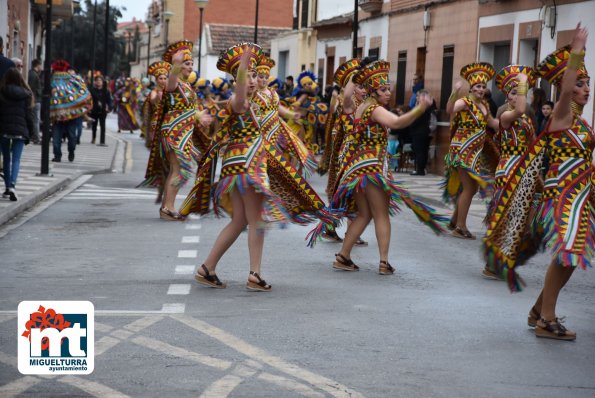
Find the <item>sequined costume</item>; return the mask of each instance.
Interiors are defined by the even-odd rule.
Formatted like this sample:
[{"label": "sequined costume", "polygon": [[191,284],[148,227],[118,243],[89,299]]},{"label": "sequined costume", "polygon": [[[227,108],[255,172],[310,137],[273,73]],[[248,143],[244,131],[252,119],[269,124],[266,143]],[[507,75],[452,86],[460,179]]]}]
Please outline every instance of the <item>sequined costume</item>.
[{"label": "sequined costume", "polygon": [[445,158],[446,169],[443,184],[443,200],[447,203],[455,200],[462,188],[457,169],[461,169],[467,172],[474,180],[478,182],[482,196],[485,196],[485,190],[493,181],[492,177],[482,170],[482,163],[481,154],[486,138],[487,117],[469,96],[462,99],[465,102],[466,108],[457,113],[451,124],[451,131],[453,131],[448,153]]},{"label": "sequined costume", "polygon": [[50,117],[52,121],[64,122],[78,118],[86,114],[92,107],[92,101],[91,96],[85,83],[81,77],[77,74],[73,75],[65,71],[55,71],[52,76],[51,82],[52,90],[52,95],[50,99]]},{"label": "sequined costume", "polygon": [[400,210],[399,205],[403,203],[412,210],[421,221],[432,228],[436,232],[442,231],[442,225],[445,221],[444,217],[437,215],[432,208],[413,198],[405,188],[393,180],[391,172],[388,165],[387,148],[388,130],[380,124],[371,120],[372,112],[381,105],[373,104],[365,109],[360,119],[354,120],[354,128],[351,145],[354,152],[348,155],[338,176],[334,195],[330,206],[335,209],[343,209],[344,214],[349,217],[354,217],[357,212],[357,207],[354,194],[359,191],[365,190],[367,184],[373,184],[385,191],[389,197],[389,210],[391,215],[395,215]]},{"label": "sequined costume", "polygon": [[280,116],[279,111],[280,102],[278,94],[267,90],[258,92],[253,96],[252,101],[255,105],[259,107],[259,111],[262,116],[262,133],[268,142],[274,145],[276,150],[283,154],[285,158],[291,162],[300,171],[307,177],[311,175],[317,166],[317,163],[314,155],[294,133]]},{"label": "sequined costume", "polygon": [[[290,162],[261,134],[262,124],[266,122],[266,115],[259,115],[259,107],[252,107],[243,114],[234,114],[228,104],[228,116],[223,123],[208,152],[200,162],[195,185],[184,202],[180,211],[183,216],[192,213],[207,214],[212,200],[215,214],[219,217],[223,213],[232,215],[231,194],[236,187],[242,192],[251,185],[258,192],[264,194],[263,219],[268,222],[292,222],[304,225],[319,219],[325,224],[332,225],[337,219],[326,210],[324,203]],[[222,154],[222,164],[219,180],[215,182],[215,172],[218,155]]]}]

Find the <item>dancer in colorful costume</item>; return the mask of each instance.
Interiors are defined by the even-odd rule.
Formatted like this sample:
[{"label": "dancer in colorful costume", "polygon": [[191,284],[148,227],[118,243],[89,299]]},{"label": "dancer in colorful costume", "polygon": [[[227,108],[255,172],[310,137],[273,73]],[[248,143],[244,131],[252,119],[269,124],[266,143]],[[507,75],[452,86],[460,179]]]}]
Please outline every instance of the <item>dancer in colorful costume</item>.
[{"label": "dancer in colorful costume", "polygon": [[70,66],[66,60],[57,60],[50,66],[53,72],[51,80],[51,84],[52,92],[50,100],[50,119],[52,123],[52,135],[54,162],[61,162],[62,151],[61,150],[62,138],[66,137],[68,141],[68,158],[70,162],[74,161],[77,142],[76,128],[78,124],[82,122],[82,119],[92,107],[92,98],[86,84],[80,75],[68,73]]},{"label": "dancer in colorful costume", "polygon": [[[595,250],[595,167],[593,163],[593,152],[595,148],[595,134],[592,127],[581,117],[582,109],[588,102],[590,80],[584,64],[585,45],[588,34],[579,24],[575,30],[571,45],[559,49],[545,58],[537,68],[538,73],[558,88],[559,98],[546,128],[535,141],[516,168],[524,171],[515,189],[509,193],[510,206],[520,208],[529,206],[537,184],[536,180],[540,172],[544,156],[548,157],[549,163],[545,178],[543,200],[539,205],[533,226],[538,246],[551,249],[553,256],[545,276],[544,287],[528,315],[528,324],[535,327],[535,336],[565,340],[575,340],[576,333],[566,328],[556,316],[556,306],[559,293],[577,267],[584,269],[593,265]],[[495,261],[494,266],[504,267],[496,270],[503,273],[513,291],[519,291],[523,283],[516,273],[516,267],[524,262],[518,259],[529,256],[520,250],[518,253],[506,253],[510,261]],[[522,247],[518,244],[512,248]]]},{"label": "dancer in colorful costume", "polygon": [[151,64],[148,69],[148,74],[154,77],[156,82],[156,86],[146,98],[143,108],[143,124],[147,126],[145,140],[147,145],[150,149],[150,153],[144,180],[139,186],[150,186],[158,188],[158,195],[155,203],[161,203],[163,195],[164,187],[166,178],[169,172],[169,167],[165,150],[162,144],[160,133],[160,129],[163,116],[163,105],[162,101],[164,92],[166,87],[171,66],[168,62],[162,61],[158,61]]},{"label": "dancer in colorful costume", "polygon": [[536,81],[536,75],[531,68],[520,65],[509,65],[501,70],[496,77],[496,87],[506,95],[508,107],[501,115],[499,119],[500,127],[495,137],[499,149],[500,157],[495,174],[494,194],[488,211],[487,222],[488,228],[483,242],[485,256],[489,259],[481,275],[488,279],[498,279],[499,275],[495,272],[494,261],[509,261],[505,253],[509,252],[509,248],[499,249],[507,244],[512,236],[515,243],[527,242],[523,237],[527,231],[517,226],[526,225],[531,213],[528,207],[525,212],[514,211],[509,207],[508,194],[517,187],[516,173],[524,173],[524,170],[517,168],[519,162],[535,138],[535,131],[532,120],[526,113],[528,88],[533,87]]},{"label": "dancer in colorful costume", "polygon": [[445,158],[446,167],[443,198],[446,203],[456,200],[456,207],[449,225],[449,229],[453,230],[453,236],[465,239],[476,239],[467,228],[467,217],[472,199],[479,187],[483,197],[494,179],[481,169],[482,163],[481,156],[486,138],[486,128],[490,127],[497,132],[499,128],[498,121],[492,118],[489,112],[489,108],[483,97],[486,89],[486,84],[496,74],[490,63],[470,63],[461,69],[460,74],[470,85],[470,95],[457,99],[463,82],[457,82],[447,104],[446,110],[451,116],[451,141],[448,153]]},{"label": "dancer in colorful costume", "polygon": [[434,213],[432,209],[420,202],[411,198],[409,192],[393,180],[388,164],[387,151],[388,128],[402,128],[410,124],[425,111],[426,107],[432,104],[431,96],[423,94],[420,98],[420,105],[401,117],[395,115],[384,108],[390,102],[390,87],[388,77],[390,63],[383,61],[376,61],[359,70],[353,78],[354,82],[366,88],[369,97],[355,110],[353,141],[354,152],[345,161],[337,180],[337,185],[331,206],[336,209],[343,209],[345,215],[355,218],[348,228],[341,250],[337,253],[333,268],[348,271],[358,271],[359,267],[351,261],[351,251],[355,243],[370,221],[374,219],[375,229],[380,258],[379,271],[380,275],[392,275],[395,270],[388,261],[391,226],[389,216],[399,211],[399,203],[404,203],[413,210],[417,217],[437,232],[442,230],[441,224],[446,220]]},{"label": "dancer in colorful costume", "polygon": [[[354,152],[353,128],[355,111],[364,100],[366,96],[366,89],[360,85],[353,83],[352,78],[359,69],[365,66],[359,59],[351,59],[339,66],[334,75],[334,81],[342,90],[339,96],[331,101],[331,112],[328,117],[325,127],[325,150],[321,162],[322,167],[318,170],[323,176],[328,169],[328,178],[326,192],[331,202],[336,186],[337,176],[346,158]],[[322,235],[325,239],[337,242],[343,241],[334,230],[328,230]],[[367,246],[367,242],[360,238],[356,241],[355,246]]]},{"label": "dancer in colorful costume", "polygon": [[114,93],[114,102],[117,106],[116,110],[118,119],[118,134],[123,130],[130,131],[131,134],[139,128],[137,117],[137,106],[138,108],[136,86],[134,82],[131,78],[126,78],[125,85]]},{"label": "dancer in colorful costume", "polygon": [[[195,212],[201,214],[208,213],[211,199],[216,216],[224,212],[232,217],[230,223],[221,231],[204,263],[196,270],[195,279],[198,283],[215,288],[226,288],[215,273],[215,269],[220,259],[236,240],[247,224],[250,265],[247,288],[251,290],[268,291],[272,288],[260,277],[265,222],[277,221],[304,224],[320,219],[322,224],[336,222],[336,218],[329,214],[322,201],[295,169],[260,132],[267,116],[260,113],[260,108],[252,105],[251,99],[257,90],[256,66],[262,54],[261,48],[251,43],[244,43],[232,47],[221,55],[217,64],[218,69],[231,74],[236,80],[236,90],[226,106],[228,115],[214,139],[208,154],[202,158],[194,187],[186,199],[181,209],[183,215]],[[218,155],[222,153],[222,164],[219,182],[214,181]]]},{"label": "dancer in colorful costume", "polygon": [[184,218],[175,211],[175,200],[180,187],[192,176],[192,169],[193,163],[198,161],[201,155],[193,143],[193,135],[196,129],[206,128],[211,122],[210,116],[197,112],[198,105],[195,91],[185,81],[191,73],[193,65],[192,52],[193,43],[189,41],[179,41],[169,46],[163,56],[164,61],[172,64],[162,101],[163,115],[159,133],[161,144],[167,160],[169,173],[165,182],[163,200],[160,210],[160,217],[167,220],[180,221]]},{"label": "dancer in colorful costume", "polygon": [[316,77],[312,72],[304,71],[298,77],[298,84],[291,97],[285,98],[285,102],[295,111],[299,113],[300,117],[299,121],[292,120],[288,120],[288,124],[298,135],[312,152],[317,153],[320,147],[318,143],[318,133],[323,131],[328,113],[328,106],[321,101],[316,95]]},{"label": "dancer in colorful costume", "polygon": [[280,116],[292,120],[299,121],[299,114],[290,110],[281,104],[277,93],[268,88],[268,81],[271,69],[275,64],[274,60],[265,55],[260,58],[259,64],[256,66],[258,91],[251,99],[259,108],[259,112],[263,115],[262,132],[267,141],[275,145],[275,148],[285,156],[305,177],[309,177],[316,168],[317,164],[315,156],[294,133]]}]

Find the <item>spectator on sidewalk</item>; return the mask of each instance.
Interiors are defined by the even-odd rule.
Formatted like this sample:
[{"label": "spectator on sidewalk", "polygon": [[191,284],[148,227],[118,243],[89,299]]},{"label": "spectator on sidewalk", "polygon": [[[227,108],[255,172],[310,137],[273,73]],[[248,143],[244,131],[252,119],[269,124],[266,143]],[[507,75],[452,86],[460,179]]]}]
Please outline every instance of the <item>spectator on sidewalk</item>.
[{"label": "spectator on sidewalk", "polygon": [[36,144],[40,144],[40,136],[39,132],[40,122],[40,115],[42,95],[43,94],[41,76],[42,65],[40,59],[34,59],[32,62],[32,66],[28,76],[28,84],[33,94],[34,104],[34,110],[33,114],[34,118],[34,129],[31,136],[31,141]]},{"label": "spectator on sidewalk", "polygon": [[102,75],[98,75],[94,77],[94,85],[90,88],[90,92],[93,102],[93,106],[89,116],[95,120],[92,123],[92,143],[94,144],[96,140],[97,127],[98,123],[100,127],[100,137],[105,137],[105,120],[112,107],[112,99],[105,83]]},{"label": "spectator on sidewalk", "polygon": [[[415,171],[409,174],[416,176],[424,176],[427,163],[432,130],[431,129],[432,118],[434,118],[434,127],[436,117],[435,113],[436,109],[435,101],[433,101],[432,105],[426,108],[425,112],[410,125],[410,129],[412,142],[412,147],[414,152],[415,162]],[[418,90],[418,96],[425,94],[430,95],[425,89]]]},{"label": "spectator on sidewalk", "polygon": [[2,77],[6,72],[6,71],[12,67],[16,67],[13,61],[5,57],[3,54],[4,47],[3,46],[3,40],[1,36],[0,39],[0,80]]},{"label": "spectator on sidewalk", "polygon": [[423,79],[421,75],[416,74],[413,76],[412,95],[408,105],[411,110],[415,107],[417,100],[417,95],[418,91],[424,88],[424,83]]},{"label": "spectator on sidewalk", "polygon": [[11,201],[17,201],[18,197],[15,189],[20,166],[20,160],[24,146],[29,143],[29,138],[33,129],[33,95],[22,75],[17,68],[10,68],[0,80],[0,149],[2,153],[5,190],[3,197],[9,197]]},{"label": "spectator on sidewalk", "polygon": [[54,155],[53,162],[61,162],[62,153],[61,149],[62,137],[66,136],[68,140],[68,159],[70,162],[74,161],[77,142],[76,129],[78,122],[87,112],[91,107],[92,100],[86,85],[84,81],[80,75],[67,73],[70,67],[67,61],[59,60],[52,64],[53,75],[51,80],[52,92],[50,103],[50,118],[53,125],[53,149]]},{"label": "spectator on sidewalk", "polygon": [[554,103],[551,101],[547,101],[542,105],[541,110],[543,117],[543,118],[540,124],[537,128],[537,135],[539,135],[545,128],[545,127],[549,121],[553,111]]}]

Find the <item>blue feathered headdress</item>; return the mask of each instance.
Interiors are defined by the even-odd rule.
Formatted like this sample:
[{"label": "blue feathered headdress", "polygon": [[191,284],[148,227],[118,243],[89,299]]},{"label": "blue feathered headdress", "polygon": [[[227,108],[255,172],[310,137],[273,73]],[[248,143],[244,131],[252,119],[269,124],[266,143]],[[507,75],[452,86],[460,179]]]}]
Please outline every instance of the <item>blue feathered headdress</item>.
[{"label": "blue feathered headdress", "polygon": [[316,75],[312,72],[308,71],[303,71],[305,72],[300,73],[297,80],[297,88],[299,89],[303,89],[303,87],[306,83],[310,82],[315,83],[317,79]]}]

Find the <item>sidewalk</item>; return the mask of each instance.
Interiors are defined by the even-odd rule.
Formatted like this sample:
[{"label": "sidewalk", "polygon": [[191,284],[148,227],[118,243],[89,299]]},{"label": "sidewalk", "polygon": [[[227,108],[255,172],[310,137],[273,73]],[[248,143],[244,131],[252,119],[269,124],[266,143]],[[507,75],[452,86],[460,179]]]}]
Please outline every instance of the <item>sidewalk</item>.
[{"label": "sidewalk", "polygon": [[[115,163],[117,151],[124,149],[125,143],[115,138],[115,134],[107,129],[106,140],[107,146],[100,146],[90,143],[91,132],[84,127],[81,139],[81,144],[76,147],[74,162],[68,162],[65,155],[61,163],[52,163],[52,145],[50,141],[50,166],[49,176],[38,176],[41,169],[41,145],[30,144],[26,146],[22,155],[19,175],[16,186],[18,201],[13,202],[6,198],[0,198],[0,227],[16,216],[31,208],[44,199],[60,190],[84,174],[93,174],[111,172]],[[62,151],[67,153],[66,143],[62,143]],[[4,192],[4,185],[1,190]]]}]

